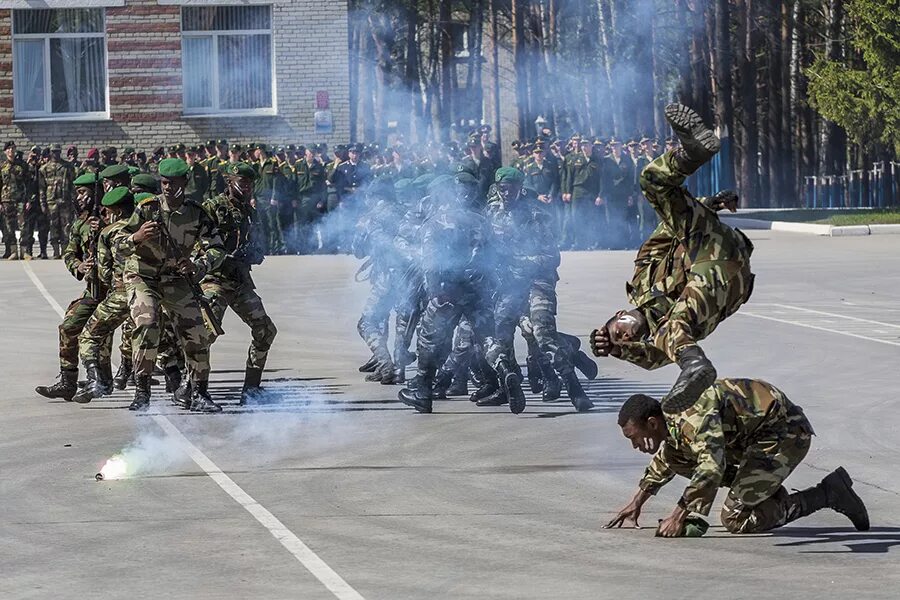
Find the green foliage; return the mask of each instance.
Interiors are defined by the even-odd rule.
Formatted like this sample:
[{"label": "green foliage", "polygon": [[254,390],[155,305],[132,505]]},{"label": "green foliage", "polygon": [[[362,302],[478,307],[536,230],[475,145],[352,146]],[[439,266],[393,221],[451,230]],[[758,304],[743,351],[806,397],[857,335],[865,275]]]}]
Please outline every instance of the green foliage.
[{"label": "green foliage", "polygon": [[850,66],[820,57],[808,70],[810,103],[819,113],[843,127],[855,142],[863,144],[876,140],[892,147],[900,155],[900,65],[900,0],[849,0],[847,10],[851,25],[851,44],[861,55],[862,65]]}]

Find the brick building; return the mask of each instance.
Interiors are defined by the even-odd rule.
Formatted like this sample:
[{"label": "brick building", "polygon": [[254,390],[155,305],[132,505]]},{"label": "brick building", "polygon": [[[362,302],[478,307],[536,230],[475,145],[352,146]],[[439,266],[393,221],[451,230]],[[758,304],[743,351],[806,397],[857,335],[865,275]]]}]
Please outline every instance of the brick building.
[{"label": "brick building", "polygon": [[242,143],[257,141],[280,144],[325,141],[330,143],[346,141],[349,135],[349,81],[346,3],[315,0],[243,0],[233,3],[205,0],[0,0],[0,140],[13,139],[20,145],[74,144],[81,149],[108,144],[149,150],[156,146],[178,142],[193,144],[220,138]]}]

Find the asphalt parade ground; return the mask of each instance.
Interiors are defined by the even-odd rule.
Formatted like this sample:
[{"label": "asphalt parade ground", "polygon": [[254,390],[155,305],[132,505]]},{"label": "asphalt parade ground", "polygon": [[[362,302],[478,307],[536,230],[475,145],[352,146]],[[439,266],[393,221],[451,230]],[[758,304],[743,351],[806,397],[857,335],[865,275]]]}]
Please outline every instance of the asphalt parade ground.
[{"label": "asphalt parade ground", "polygon": [[[280,392],[282,404],[252,411],[237,405],[250,330],[230,313],[223,324],[227,334],[212,347],[212,395],[227,406],[223,415],[199,415],[178,411],[155,386],[153,411],[140,417],[126,410],[131,390],[84,405],[42,399],[32,389],[56,377],[58,315],[83,289],[58,261],[0,262],[0,335],[3,341],[0,443],[0,598],[334,599],[348,600],[455,599],[742,598],[897,598],[900,593],[900,436],[897,420],[900,361],[900,241],[894,236],[830,238],[754,231],[756,287],[752,300],[702,344],[722,376],[764,378],[804,408],[817,434],[807,460],[787,481],[789,489],[807,487],[841,464],[847,468],[870,511],[872,530],[858,534],[843,516],[826,510],[769,534],[739,537],[726,533],[718,521],[722,492],[709,518],[713,527],[704,539],[654,539],[655,522],[669,514],[686,481],[677,479],[646,505],[639,530],[601,528],[630,497],[649,458],[633,450],[616,425],[617,407],[633,392],[662,395],[678,374],[675,366],[648,373],[614,359],[601,359],[599,379],[585,385],[597,408],[580,415],[566,402],[546,404],[531,396],[525,413],[514,417],[505,407],[479,409],[462,397],[436,403],[433,415],[420,415],[395,400],[398,388],[363,382],[357,367],[369,357],[354,328],[369,285],[353,281],[358,261],[346,256],[272,257],[254,271],[259,291],[279,330],[265,376],[270,390]],[[582,337],[625,303],[624,283],[631,273],[632,252],[565,253],[561,270],[559,329]],[[107,459],[124,450],[133,471],[126,479],[95,482],[94,475]]]}]

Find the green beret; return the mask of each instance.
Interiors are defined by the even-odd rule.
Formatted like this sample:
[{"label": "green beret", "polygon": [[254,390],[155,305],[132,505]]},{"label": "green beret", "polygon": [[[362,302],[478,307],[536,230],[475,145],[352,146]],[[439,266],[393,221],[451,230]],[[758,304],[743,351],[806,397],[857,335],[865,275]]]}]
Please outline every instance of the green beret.
[{"label": "green beret", "polygon": [[454,178],[452,176],[444,174],[433,178],[427,187],[429,194],[432,194],[438,191],[447,189],[454,182]]},{"label": "green beret", "polygon": [[92,186],[98,181],[98,177],[93,172],[89,172],[81,175],[74,180],[73,185],[78,186]]},{"label": "green beret", "polygon": [[257,174],[254,168],[249,164],[245,162],[237,162],[233,163],[229,163],[224,170],[225,175],[229,176],[246,178],[252,180],[256,179]]},{"label": "green beret", "polygon": [[131,185],[134,187],[140,187],[154,190],[158,188],[157,180],[151,175],[147,173],[138,173],[131,178]]},{"label": "green beret", "polygon": [[100,203],[104,206],[113,206],[118,204],[121,202],[134,202],[134,198],[129,189],[125,186],[119,186],[104,194]]},{"label": "green beret", "polygon": [[519,169],[512,167],[500,167],[495,174],[495,183],[520,183],[524,181],[524,174]]},{"label": "green beret", "polygon": [[134,196],[134,200],[136,205],[138,205],[146,201],[155,197],[154,194],[146,192],[140,192]]},{"label": "green beret", "polygon": [[426,188],[436,176],[432,173],[425,173],[413,180],[412,185],[417,188]]},{"label": "green beret", "polygon": [[125,147],[123,153],[126,154],[131,154],[135,152],[135,149],[132,147]]},{"label": "green beret", "polygon": [[168,158],[160,161],[158,171],[160,176],[165,178],[186,177],[189,171],[189,166],[185,161],[179,158]]},{"label": "green beret", "polygon": [[130,177],[132,177],[140,173],[141,172],[139,168],[134,166],[128,166],[128,173]]},{"label": "green beret", "polygon": [[413,180],[406,178],[401,178],[394,182],[394,189],[397,194],[408,192],[413,184]]},{"label": "green beret", "polygon": [[101,178],[106,179],[110,179],[128,173],[128,165],[122,164],[116,164],[103,169],[100,173]]},{"label": "green beret", "polygon": [[469,172],[465,171],[461,171],[455,174],[455,180],[457,184],[472,185],[478,185],[478,180]]}]

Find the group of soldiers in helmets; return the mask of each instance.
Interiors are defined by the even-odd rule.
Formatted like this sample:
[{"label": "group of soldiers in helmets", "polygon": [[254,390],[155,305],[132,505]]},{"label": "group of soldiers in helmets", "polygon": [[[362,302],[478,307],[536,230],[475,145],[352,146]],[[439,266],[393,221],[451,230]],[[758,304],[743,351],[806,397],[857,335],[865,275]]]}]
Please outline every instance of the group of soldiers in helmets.
[{"label": "group of soldiers in helmets", "polygon": [[[682,183],[719,151],[720,141],[692,109],[672,103],[664,113],[676,137],[660,155],[650,139],[638,144],[644,154],[627,157],[611,139],[607,165],[594,158],[595,141],[574,137],[565,151],[544,132],[534,143],[519,144],[515,163],[504,167],[488,127],[472,133],[461,158],[448,147],[432,147],[413,163],[401,146],[387,150],[357,145],[336,148],[336,159],[328,159],[325,145],[295,148],[245,147],[212,140],[205,148],[160,148],[148,159],[128,148],[120,161],[113,150],[92,151],[82,164],[70,148],[64,162],[59,145],[51,147],[44,165],[21,162],[12,143],[0,167],[7,257],[32,256],[31,225],[86,289],[69,304],[59,330],[59,381],[35,388],[39,395],[83,403],[133,385],[132,411],[150,407],[154,373],[161,375],[174,404],[198,413],[223,410],[209,392],[210,347],[222,332],[221,319],[229,307],[252,329],[240,404],[276,401],[262,386],[262,374],[277,330],[256,291],[251,272],[271,252],[347,251],[364,260],[357,275],[370,281],[370,292],[357,329],[372,355],[360,368],[371,382],[402,385],[398,400],[420,413],[432,413],[436,400],[465,395],[478,406],[504,406],[516,415],[526,409],[525,386],[549,403],[566,396],[578,413],[594,407],[578,377],[597,378],[598,364],[581,350],[581,339],[556,329],[559,246],[616,245],[639,232],[643,237],[625,293],[632,308],[619,310],[590,334],[590,349],[596,357],[614,357],[650,370],[676,363],[680,375],[662,401],[638,393],[623,403],[617,422],[635,449],[654,455],[631,501],[607,525],[637,524],[644,503],[677,474],[691,481],[658,535],[688,536],[704,530],[691,513],[707,515],[719,486],[730,489],[721,514],[724,526],[735,534],[765,531],[827,507],[847,515],[858,530],[869,529],[868,513],[842,467],[811,488],[788,494],[782,483],[807,455],[814,431],[800,408],[775,386],[757,379],[721,378],[699,344],[751,297],[751,240],[718,219],[718,211],[737,209],[737,194],[726,190],[708,198],[694,198]],[[615,191],[636,167],[642,196]],[[119,371],[112,374],[112,335],[122,328]],[[517,330],[527,343],[524,372],[513,347]],[[289,180],[291,228],[284,228],[282,203]],[[603,217],[605,242],[588,236]],[[569,239],[560,224],[567,219],[578,225]],[[38,172],[36,191],[21,184]],[[28,222],[36,202],[41,219]],[[415,377],[407,378],[407,368],[416,363]],[[641,219],[620,218],[630,210]],[[79,382],[79,364],[88,372]]]},{"label": "group of soldiers in helmets", "polygon": [[[660,523],[658,536],[702,535],[708,524],[690,513],[708,515],[719,486],[729,489],[720,519],[732,533],[764,532],[827,507],[846,515],[858,530],[869,529],[868,513],[845,469],[839,467],[814,487],[788,494],[782,483],[807,455],[814,432],[800,407],[792,403],[782,391],[761,379],[718,378],[716,369],[698,344],[751,297],[754,280],[749,261],[754,247],[742,232],[723,223],[716,214],[723,209],[736,210],[738,197],[728,189],[708,198],[694,198],[682,183],[718,152],[721,142],[692,109],[673,103],[664,111],[678,141],[648,161],[638,178],[646,210],[654,213],[656,224],[638,249],[633,277],[625,287],[632,309],[618,311],[589,336],[594,356],[619,358],[650,370],[676,363],[681,373],[662,401],[637,393],[622,405],[617,422],[635,449],[654,455],[633,498],[607,525],[615,528],[627,522],[637,524],[643,504],[677,474],[691,480],[671,515]],[[539,140],[532,148],[538,159],[493,169],[485,187],[491,149],[483,146],[457,165],[456,173],[376,182],[366,190],[367,209],[359,220],[353,245],[372,287],[357,328],[371,352],[371,358],[360,367],[368,381],[404,385],[398,399],[420,413],[432,413],[436,400],[469,394],[469,383],[476,385],[469,399],[479,406],[507,405],[514,415],[526,409],[525,382],[546,401],[556,401],[564,390],[576,411],[588,411],[594,406],[579,383],[578,371],[593,380],[598,366],[581,351],[578,338],[556,330],[559,241],[552,228],[556,222],[545,190],[533,185],[543,149]],[[518,328],[528,347],[524,374],[516,360],[513,341]],[[390,313],[395,315],[393,352],[388,345]],[[416,361],[416,376],[407,381],[405,368]]]}]

